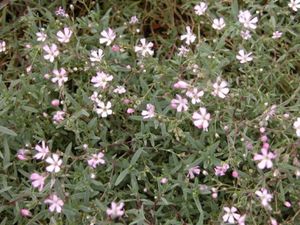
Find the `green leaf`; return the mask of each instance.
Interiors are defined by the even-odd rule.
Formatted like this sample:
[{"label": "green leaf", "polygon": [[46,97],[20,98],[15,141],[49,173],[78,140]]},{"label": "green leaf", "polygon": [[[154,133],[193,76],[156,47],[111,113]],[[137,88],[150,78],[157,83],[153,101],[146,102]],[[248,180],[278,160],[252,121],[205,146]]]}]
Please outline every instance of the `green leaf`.
[{"label": "green leaf", "polygon": [[115,185],[116,186],[118,186],[128,174],[129,173],[129,169],[128,168],[126,169],[120,173],[116,180]]},{"label": "green leaf", "polygon": [[18,134],[13,131],[3,126],[0,126],[0,131],[1,133],[13,136],[18,136],[16,135]]},{"label": "green leaf", "polygon": [[132,158],[130,164],[133,165],[136,163],[143,151],[143,148],[139,148],[135,153]]}]

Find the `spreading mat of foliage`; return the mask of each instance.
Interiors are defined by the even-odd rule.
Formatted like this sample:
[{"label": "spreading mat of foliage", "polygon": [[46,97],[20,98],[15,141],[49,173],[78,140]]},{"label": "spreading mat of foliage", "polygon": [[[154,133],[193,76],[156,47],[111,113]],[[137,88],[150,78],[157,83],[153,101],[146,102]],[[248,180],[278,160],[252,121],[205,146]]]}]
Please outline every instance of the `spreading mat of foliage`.
[{"label": "spreading mat of foliage", "polygon": [[300,84],[300,0],[208,0],[204,1],[184,0],[118,0],[94,1],[81,0],[65,1],[32,0],[12,1],[4,0],[0,4],[0,160],[0,225],[25,224],[85,224],[167,224],[171,225],[248,224],[261,225],[300,224]]}]

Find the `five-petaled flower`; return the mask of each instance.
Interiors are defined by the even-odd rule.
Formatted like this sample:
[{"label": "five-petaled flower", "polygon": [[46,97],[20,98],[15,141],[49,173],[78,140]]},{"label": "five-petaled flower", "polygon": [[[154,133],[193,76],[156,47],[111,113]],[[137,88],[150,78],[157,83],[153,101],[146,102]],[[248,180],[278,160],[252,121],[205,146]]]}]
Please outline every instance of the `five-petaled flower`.
[{"label": "five-petaled flower", "polygon": [[111,204],[111,208],[107,208],[106,212],[109,217],[113,219],[115,219],[123,216],[125,212],[124,208],[124,204],[123,202],[119,203],[112,202]]},{"label": "five-petaled flower", "polygon": [[38,188],[39,191],[43,191],[41,190],[43,189],[46,177],[47,176],[43,176],[37,173],[33,173],[30,175],[30,179],[32,183],[32,185],[33,187]]},{"label": "five-petaled flower", "polygon": [[176,99],[172,99],[171,102],[171,107],[177,110],[177,112],[187,111],[188,109],[188,103],[187,99],[183,98],[181,98],[183,97],[177,94],[176,97]]},{"label": "five-petaled flower", "polygon": [[57,34],[57,38],[59,42],[63,43],[67,43],[69,42],[73,32],[69,29],[71,28],[66,27],[62,30],[64,31],[58,31]]},{"label": "five-petaled flower", "polygon": [[91,52],[90,61],[93,62],[101,62],[101,61],[103,57],[104,56],[103,51],[102,49],[97,49],[99,50],[92,50]]},{"label": "five-petaled flower", "polygon": [[213,89],[214,89],[212,93],[212,95],[217,96],[221,98],[225,98],[226,96],[229,92],[228,83],[220,78],[219,76],[216,81],[213,85]]},{"label": "five-petaled flower", "polygon": [[68,78],[66,70],[63,68],[59,69],[61,70],[55,69],[52,71],[54,75],[54,77],[50,80],[54,83],[57,83],[59,87],[63,86],[64,83],[68,81]]},{"label": "five-petaled flower", "polygon": [[134,47],[134,51],[139,54],[143,56],[144,57],[148,55],[152,56],[154,53],[153,49],[152,51],[153,43],[151,42],[147,43],[146,39],[144,38],[140,39],[140,41],[141,45],[138,45]]},{"label": "five-petaled flower", "polygon": [[37,152],[34,156],[33,158],[38,159],[40,159],[44,160],[47,155],[48,155],[49,151],[48,145],[47,147],[45,141],[42,141],[42,145],[38,145],[38,143],[35,147],[35,149]]},{"label": "five-petaled flower", "polygon": [[210,118],[210,113],[208,113],[206,108],[204,107],[200,107],[198,111],[193,113],[192,117],[193,121],[194,124],[197,128],[202,129],[205,131],[208,131],[208,129]]},{"label": "five-petaled flower", "polygon": [[298,119],[293,123],[293,126],[296,131],[296,134],[299,138],[300,136],[300,117],[296,118]]},{"label": "five-petaled flower", "polygon": [[106,29],[108,30],[104,30],[101,32],[101,36],[102,36],[99,40],[100,44],[102,44],[106,43],[106,46],[108,46],[113,42],[116,37],[116,35],[114,31],[110,28]]},{"label": "five-petaled flower", "polygon": [[240,218],[240,214],[237,213],[237,208],[233,207],[224,207],[223,209],[226,213],[222,216],[224,222],[228,222],[228,223],[232,224],[236,223],[239,219]]},{"label": "five-petaled flower", "polygon": [[97,165],[101,164],[105,164],[104,155],[102,152],[97,153],[99,154],[92,154],[90,158],[88,160],[88,165],[92,167],[92,168],[96,168],[97,166]]},{"label": "five-petaled flower", "polygon": [[248,52],[246,52],[242,49],[237,53],[239,53],[236,57],[240,62],[242,64],[249,62],[253,60],[253,57],[251,56],[252,54],[252,52],[246,53]]},{"label": "five-petaled flower", "polygon": [[268,149],[263,147],[261,150],[261,153],[263,154],[255,154],[253,159],[256,161],[260,161],[257,165],[259,169],[270,168],[272,168],[273,164],[272,159],[276,158],[276,154],[273,153],[268,151]]},{"label": "five-petaled flower", "polygon": [[46,160],[47,163],[50,164],[50,165],[46,167],[46,170],[51,173],[55,173],[59,172],[61,168],[59,167],[62,165],[62,161],[59,157],[59,155],[54,153],[54,154],[51,155],[53,156],[48,157]]},{"label": "five-petaled flower", "polygon": [[265,207],[270,208],[269,201],[270,203],[273,197],[273,195],[269,193],[267,189],[263,188],[260,188],[262,189],[256,191],[255,194],[260,198],[261,202],[261,204]]},{"label": "five-petaled flower", "polygon": [[242,9],[239,13],[238,17],[239,21],[239,22],[243,24],[244,28],[249,29],[254,29],[252,30],[256,29],[257,25],[255,24],[258,22],[258,18],[256,17],[252,18],[252,16],[249,10],[242,11]]},{"label": "five-petaled flower", "polygon": [[187,25],[186,29],[187,33],[183,35],[181,35],[180,39],[183,40],[185,40],[185,42],[188,46],[189,45],[195,41],[196,40],[196,36],[195,35],[192,31],[189,25],[188,27]]},{"label": "five-petaled flower", "polygon": [[225,18],[220,17],[222,18],[217,18],[213,20],[213,22],[212,27],[216,30],[222,30],[226,25],[224,19]]},{"label": "five-petaled flower", "polygon": [[102,101],[98,101],[96,102],[96,106],[95,110],[97,114],[104,118],[107,117],[107,116],[112,114],[112,110],[111,109],[112,105],[110,101],[109,100],[106,104]]},{"label": "five-petaled flower", "polygon": [[108,82],[113,80],[113,76],[105,73],[103,72],[97,72],[97,75],[92,77],[91,82],[94,83],[94,87],[99,87],[103,89],[106,88]]},{"label": "five-petaled flower", "polygon": [[146,106],[146,110],[143,110],[142,113],[143,119],[153,118],[155,115],[155,106],[151,104],[147,104]]},{"label": "five-petaled flower", "polygon": [[56,44],[52,44],[49,46],[50,45],[45,45],[43,48],[43,50],[47,53],[44,55],[44,59],[49,60],[51,62],[53,62],[55,58],[59,55],[59,51],[57,46]]},{"label": "five-petaled flower", "polygon": [[194,6],[194,8],[195,14],[199,15],[199,16],[204,14],[207,9],[207,4],[204,2],[200,2],[200,3]]},{"label": "five-petaled flower", "polygon": [[53,194],[47,198],[44,202],[45,204],[49,204],[50,205],[49,207],[49,211],[52,212],[56,211],[57,213],[61,213],[62,209],[62,208],[64,204],[63,200],[59,198],[56,194]]},{"label": "five-petaled flower", "polygon": [[290,0],[289,4],[288,5],[293,11],[297,12],[298,10],[299,8],[300,10],[300,0]]}]

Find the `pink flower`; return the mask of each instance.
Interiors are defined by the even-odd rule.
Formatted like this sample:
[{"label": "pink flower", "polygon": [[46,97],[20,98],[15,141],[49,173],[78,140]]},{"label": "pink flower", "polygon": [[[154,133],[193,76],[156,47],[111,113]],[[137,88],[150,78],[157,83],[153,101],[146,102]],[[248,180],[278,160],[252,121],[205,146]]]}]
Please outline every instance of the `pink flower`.
[{"label": "pink flower", "polygon": [[242,217],[241,215],[239,219],[237,219],[237,221],[238,225],[245,225],[246,214],[245,213]]},{"label": "pink flower", "polygon": [[174,84],[173,87],[177,89],[185,89],[189,87],[189,84],[184,81],[179,80],[179,81]]},{"label": "pink flower", "polygon": [[51,101],[51,105],[54,107],[58,107],[60,103],[59,99],[54,99]]},{"label": "pink flower", "polygon": [[56,194],[54,194],[50,196],[44,201],[45,204],[49,204],[50,205],[49,207],[49,211],[52,212],[56,211],[57,213],[61,213],[62,209],[62,208],[64,204],[63,200],[59,198]]},{"label": "pink flower", "polygon": [[44,159],[47,155],[49,153],[49,149],[47,145],[46,147],[45,141],[42,141],[42,145],[40,146],[41,145],[37,145],[36,144],[35,149],[38,153],[34,155],[33,159],[34,158],[36,159],[40,159],[44,160]]},{"label": "pink flower", "polygon": [[195,14],[199,15],[199,16],[204,14],[207,9],[208,6],[207,5],[205,2],[200,2],[200,3],[194,6],[194,8]]},{"label": "pink flower", "polygon": [[169,180],[165,177],[163,177],[162,179],[161,177],[160,183],[162,184],[166,184],[168,181]]},{"label": "pink flower", "polygon": [[64,119],[65,113],[64,111],[57,111],[53,116],[53,120],[55,124],[61,123]]},{"label": "pink flower", "polygon": [[53,62],[55,58],[59,55],[59,51],[56,44],[51,44],[50,48],[48,45],[45,45],[43,48],[43,49],[46,53],[46,55],[44,55],[44,59],[49,60],[51,62]]},{"label": "pink flower", "polygon": [[17,153],[17,157],[18,159],[23,161],[26,160],[27,160],[27,158],[26,154],[28,151],[28,150],[21,148],[23,149],[19,149]]},{"label": "pink flower", "polygon": [[270,168],[272,168],[273,164],[272,159],[276,158],[276,155],[274,153],[270,152],[268,152],[268,149],[262,148],[261,151],[262,154],[255,154],[253,160],[258,161],[260,161],[257,166],[258,166],[259,169]]},{"label": "pink flower", "polygon": [[97,101],[96,104],[95,109],[96,113],[102,117],[102,118],[106,118],[107,116],[112,114],[114,112],[111,109],[112,105],[110,101],[108,101],[105,105],[105,102],[99,101]]},{"label": "pink flower", "polygon": [[94,83],[94,87],[106,88],[108,82],[113,80],[113,76],[105,73],[103,72],[97,72],[97,75],[92,77],[91,82]]},{"label": "pink flower", "polygon": [[300,10],[300,0],[290,0],[289,4],[288,5],[293,11],[297,12],[298,10],[299,8]]},{"label": "pink flower", "polygon": [[126,114],[131,114],[135,112],[136,111],[132,108],[128,108],[126,112],[128,113]]},{"label": "pink flower", "polygon": [[48,157],[46,160],[47,163],[50,164],[50,165],[46,167],[46,170],[51,173],[56,173],[60,171],[60,167],[62,164],[62,160],[58,157],[60,156],[56,154],[52,154],[52,157]]},{"label": "pink flower", "polygon": [[120,46],[115,44],[115,45],[112,46],[112,51],[115,52],[119,52],[120,50]]},{"label": "pink flower", "polygon": [[205,107],[201,107],[200,106],[199,111],[193,113],[192,119],[194,124],[197,128],[202,129],[205,131],[209,130],[208,129],[210,118],[210,113],[207,113],[207,111]]},{"label": "pink flower", "polygon": [[62,30],[64,31],[58,31],[57,34],[57,38],[59,42],[63,43],[67,43],[69,42],[72,35],[72,30],[71,32],[70,28],[66,27]]},{"label": "pink flower", "polygon": [[271,225],[278,225],[278,224],[277,220],[271,217],[270,219]]},{"label": "pink flower", "polygon": [[61,87],[64,83],[68,81],[68,78],[66,70],[63,68],[59,69],[61,70],[54,69],[53,72],[53,73],[55,76],[50,80],[54,83],[58,83],[58,86]]},{"label": "pink flower", "polygon": [[194,166],[196,167],[191,167],[188,171],[187,177],[190,179],[194,179],[196,175],[199,175],[201,171],[199,167],[200,166]]},{"label": "pink flower", "polygon": [[32,214],[28,209],[22,208],[20,211],[21,216],[24,217],[31,217],[32,215]]},{"label": "pink flower", "polygon": [[124,211],[124,204],[123,202],[119,203],[112,202],[111,204],[111,208],[108,208],[106,211],[107,214],[110,218],[115,219],[119,217],[122,217],[123,216],[125,212]]},{"label": "pink flower", "polygon": [[104,56],[103,51],[102,49],[97,49],[99,50],[92,50],[91,52],[90,61],[93,62],[101,62],[101,61],[103,57]]},{"label": "pink flower", "polygon": [[224,214],[222,218],[225,223],[227,222],[231,224],[235,224],[238,219],[240,218],[240,214],[237,213],[237,208],[233,207],[229,208],[230,207],[225,207],[223,208],[226,213]]},{"label": "pink flower", "polygon": [[283,33],[279,31],[275,31],[274,33],[273,31],[272,38],[275,39],[279,39],[282,35]]},{"label": "pink flower", "polygon": [[228,169],[229,169],[229,165],[226,163],[224,163],[224,164],[220,166],[221,165],[219,165],[214,168],[215,172],[215,175],[218,176],[224,176]]},{"label": "pink flower", "polygon": [[32,175],[31,173],[30,179],[32,183],[32,186],[36,188],[38,188],[39,191],[42,191],[46,177],[43,176],[37,173],[33,173]]},{"label": "pink flower", "polygon": [[92,167],[92,168],[96,168],[98,164],[105,164],[104,155],[102,152],[97,153],[99,154],[92,154],[92,155],[88,161],[88,165]]},{"label": "pink flower", "polygon": [[190,98],[191,98],[192,105],[193,104],[199,103],[201,102],[200,98],[204,95],[204,91],[201,90],[201,91],[196,88],[193,88],[191,89],[186,92],[186,96]]},{"label": "pink flower", "polygon": [[255,193],[260,199],[261,200],[261,204],[265,207],[270,208],[269,203],[272,200],[273,196],[272,194],[268,193],[268,190],[264,188],[261,188],[261,190],[257,190]]},{"label": "pink flower", "polygon": [[155,106],[151,104],[147,104],[146,109],[147,110],[143,110],[142,113],[143,119],[153,118],[155,115]]},{"label": "pink flower", "polygon": [[176,98],[177,99],[172,99],[171,102],[171,107],[177,110],[177,112],[187,111],[188,109],[188,103],[187,99],[183,98],[179,95],[177,93]]},{"label": "pink flower", "polygon": [[47,34],[42,31],[41,32],[37,32],[36,34],[37,38],[37,41],[44,42],[46,40],[47,36]]},{"label": "pink flower", "polygon": [[238,171],[234,170],[232,173],[232,177],[237,178],[239,177],[239,175]]},{"label": "pink flower", "polygon": [[6,42],[1,40],[0,41],[0,52],[5,52],[6,50]]},{"label": "pink flower", "polygon": [[102,44],[106,43],[106,46],[108,46],[113,42],[116,37],[116,35],[114,31],[110,28],[106,29],[108,30],[104,30],[101,32],[101,36],[102,36],[99,40],[100,44]]}]

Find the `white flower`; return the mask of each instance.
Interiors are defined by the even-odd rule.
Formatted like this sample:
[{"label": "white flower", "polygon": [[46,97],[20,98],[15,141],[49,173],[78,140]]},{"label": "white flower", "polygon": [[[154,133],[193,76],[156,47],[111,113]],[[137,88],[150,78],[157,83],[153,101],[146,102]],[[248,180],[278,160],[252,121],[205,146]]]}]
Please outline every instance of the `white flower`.
[{"label": "white flower", "polygon": [[177,49],[179,50],[178,55],[178,56],[182,56],[185,57],[188,53],[190,50],[191,49],[186,48],[186,47],[182,45]]},{"label": "white flower", "polygon": [[204,91],[201,90],[200,92],[197,88],[193,88],[191,89],[186,92],[186,96],[190,98],[191,98],[192,105],[193,104],[199,103],[201,102],[200,98],[204,95]]},{"label": "white flower", "polygon": [[272,38],[274,39],[278,39],[279,38],[282,36],[282,32],[278,31],[274,31],[276,32],[273,32]]},{"label": "white flower", "polygon": [[239,50],[239,52],[238,52],[239,54],[235,57],[241,62],[239,63],[243,64],[247,62],[249,62],[253,60],[253,57],[251,56],[252,54],[252,52],[248,53],[246,52],[242,49],[243,50]]},{"label": "white flower", "polygon": [[126,92],[126,90],[124,86],[116,86],[118,87],[114,89],[113,92],[115,93],[122,94]]},{"label": "white flower", "polygon": [[103,72],[97,72],[97,75],[92,77],[91,82],[94,83],[94,87],[106,88],[108,82],[113,80],[113,76],[105,73]]},{"label": "white flower", "polygon": [[61,87],[64,83],[68,81],[68,78],[66,70],[63,68],[59,69],[61,70],[54,69],[53,72],[53,74],[56,76],[54,77],[50,80],[54,83],[58,83],[58,86]]},{"label": "white flower", "polygon": [[188,103],[187,99],[183,98],[179,95],[177,93],[176,98],[177,99],[172,99],[171,102],[171,107],[176,109],[178,113],[179,112],[186,111],[188,110]]},{"label": "white flower", "polygon": [[6,51],[6,42],[5,41],[1,41],[0,39],[0,52],[2,52]]},{"label": "white flower", "polygon": [[268,194],[268,190],[264,188],[260,188],[262,189],[255,192],[255,194],[260,198],[261,202],[261,204],[265,207],[269,207],[267,208],[271,207],[269,205],[269,201],[270,203],[273,197],[273,195],[269,193]]},{"label": "white flower", "polygon": [[153,118],[155,115],[155,106],[151,104],[147,104],[146,106],[146,110],[143,110],[142,113],[143,119]]},{"label": "white flower", "polygon": [[256,23],[258,22],[258,18],[256,17],[252,18],[252,16],[249,10],[242,11],[242,9],[239,13],[238,17],[239,21],[239,22],[243,24],[244,28],[249,29],[256,29]]},{"label": "white flower", "polygon": [[207,4],[203,2],[198,3],[200,4],[195,5],[194,9],[195,13],[195,14],[199,15],[199,16],[204,14],[207,9]]},{"label": "white flower", "polygon": [[183,40],[185,40],[185,42],[188,46],[189,45],[195,41],[196,39],[196,37],[193,33],[189,25],[188,27],[187,25],[186,29],[187,33],[183,35],[181,35],[180,39]]},{"label": "white flower", "polygon": [[192,117],[193,121],[194,124],[197,128],[202,129],[205,131],[209,130],[208,129],[210,118],[210,113],[207,113],[207,111],[205,107],[201,107],[200,106],[199,111],[193,113]]},{"label": "white flower", "polygon": [[287,5],[291,8],[292,8],[293,11],[297,12],[298,10],[299,8],[300,10],[300,0],[290,0],[289,4]]},{"label": "white flower", "polygon": [[104,56],[103,51],[102,49],[97,49],[99,50],[92,50],[91,52],[90,61],[93,62],[101,62],[101,61],[103,57]]},{"label": "white flower", "polygon": [[225,26],[226,25],[224,20],[221,16],[221,18],[217,19],[219,18],[214,19],[213,22],[212,27],[217,30],[222,30]]},{"label": "white flower", "polygon": [[101,36],[103,36],[99,39],[100,43],[101,44],[107,43],[106,44],[106,46],[108,46],[113,42],[116,37],[116,35],[114,31],[110,28],[106,29],[108,30],[104,30],[101,32]]},{"label": "white flower", "polygon": [[296,134],[299,138],[300,136],[300,118],[299,116],[295,122],[294,122],[293,126],[296,131]]},{"label": "white flower", "polygon": [[37,41],[42,42],[44,42],[46,40],[47,36],[47,34],[42,31],[41,32],[37,32],[36,34],[37,38]]},{"label": "white flower", "polygon": [[226,96],[229,92],[228,83],[220,78],[218,77],[216,82],[213,85],[214,90],[213,90],[212,94],[213,96],[217,96],[221,98],[225,98]]},{"label": "white flower", "polygon": [[251,38],[251,34],[249,30],[244,30],[246,31],[241,31],[240,33],[241,37],[245,40],[247,40]]},{"label": "white flower", "polygon": [[47,155],[49,153],[49,149],[47,145],[46,147],[45,141],[42,141],[42,145],[41,146],[37,144],[35,147],[35,149],[38,153],[35,154],[33,158],[37,159],[41,159],[44,160],[44,159]]},{"label": "white flower", "polygon": [[62,163],[62,160],[58,157],[60,156],[56,154],[52,154],[52,157],[48,157],[46,160],[47,163],[50,164],[50,165],[46,167],[46,170],[51,173],[56,173],[60,171],[60,167]]},{"label": "white flower", "polygon": [[64,31],[58,31],[57,34],[57,38],[59,42],[63,43],[67,43],[69,42],[72,35],[72,30],[71,32],[70,28],[66,27],[62,30]]},{"label": "white flower", "polygon": [[55,212],[60,213],[62,210],[62,208],[64,204],[63,200],[58,197],[57,195],[53,194],[44,201],[45,204],[50,204],[49,211],[52,212],[57,211]]},{"label": "white flower", "polygon": [[112,110],[111,109],[112,105],[110,101],[109,101],[105,104],[104,102],[100,101],[99,100],[96,104],[96,106],[95,110],[97,114],[104,118],[107,117],[107,116],[112,114]]},{"label": "white flower", "polygon": [[50,48],[48,45],[45,45],[43,48],[43,50],[48,54],[44,55],[44,59],[49,60],[51,62],[53,62],[56,56],[57,57],[59,55],[59,51],[56,44],[51,44]]},{"label": "white flower", "polygon": [[142,38],[140,41],[140,42],[142,45],[140,46],[138,45],[134,47],[135,52],[139,54],[140,54],[145,57],[147,54],[152,55],[154,54],[154,52],[151,48],[153,47],[153,43],[151,42],[147,43],[145,38]]},{"label": "white flower", "polygon": [[233,224],[240,218],[240,214],[236,213],[237,211],[238,210],[234,207],[228,208],[230,207],[225,207],[223,208],[226,213],[222,216],[224,222],[229,222],[227,223]]}]

